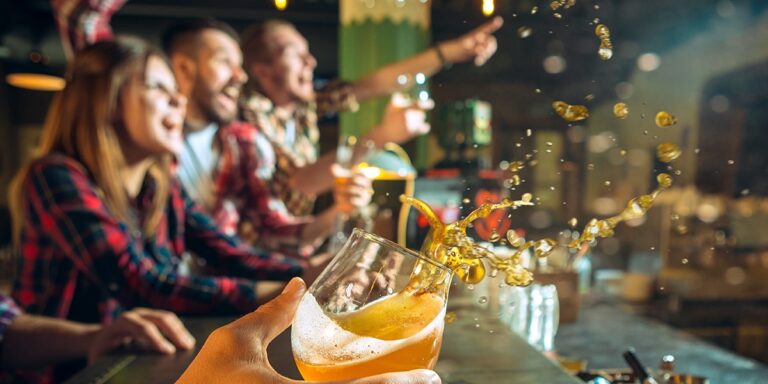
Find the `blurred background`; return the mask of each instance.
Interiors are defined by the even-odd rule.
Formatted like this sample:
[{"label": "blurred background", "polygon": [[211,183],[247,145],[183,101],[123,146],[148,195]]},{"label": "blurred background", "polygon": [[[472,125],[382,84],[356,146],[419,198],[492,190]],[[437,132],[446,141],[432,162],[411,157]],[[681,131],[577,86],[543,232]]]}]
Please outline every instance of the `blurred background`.
[{"label": "blurred background", "polygon": [[[444,219],[455,218],[487,200],[530,192],[538,198],[536,207],[482,223],[476,234],[483,239],[511,229],[528,238],[547,236],[568,240],[591,218],[618,214],[629,199],[655,189],[657,172],[671,172],[675,186],[663,194],[646,217],[619,226],[614,237],[603,240],[589,253],[584,290],[594,290],[645,305],[652,316],[743,355],[768,362],[768,181],[768,2],[756,0],[641,1],[576,1],[572,7],[553,10],[548,2],[525,0],[431,0],[426,43],[455,37],[486,20],[491,14],[504,16],[505,26],[498,32],[499,50],[486,66],[457,65],[432,77],[427,88],[438,105],[432,116],[433,133],[405,146],[417,171],[415,194],[433,204]],[[27,70],[63,74],[65,59],[47,0],[3,0],[0,4],[0,158],[0,233],[3,278],[8,281],[13,265],[7,209],[7,183],[34,147],[53,93],[10,86],[5,76]],[[132,0],[112,18],[115,32],[134,34],[158,42],[162,30],[182,18],[211,16],[227,21],[239,30],[254,22],[270,18],[288,18],[307,38],[319,64],[316,73],[318,83],[339,77],[343,62],[357,53],[343,49],[338,0],[288,0],[281,11],[282,3],[265,0]],[[590,118],[571,123],[556,115],[551,103],[559,100],[588,107]],[[597,24],[608,26],[614,54],[608,61],[598,57],[599,40],[594,31]],[[672,167],[655,158],[658,143],[674,143],[683,151]],[[323,145],[330,149],[339,141],[339,120],[331,117],[322,123]],[[418,244],[425,223],[412,215],[408,235],[410,244]],[[653,122],[658,111],[666,111],[677,117],[677,125],[661,129]],[[521,185],[510,184],[509,163],[529,161],[520,172]],[[395,6],[408,0],[358,0],[366,6]],[[614,116],[614,104],[625,102],[630,112],[624,120]],[[574,270],[567,256],[553,256],[553,266]],[[380,192],[380,206],[392,205]],[[639,285],[623,287],[629,280]]]}]

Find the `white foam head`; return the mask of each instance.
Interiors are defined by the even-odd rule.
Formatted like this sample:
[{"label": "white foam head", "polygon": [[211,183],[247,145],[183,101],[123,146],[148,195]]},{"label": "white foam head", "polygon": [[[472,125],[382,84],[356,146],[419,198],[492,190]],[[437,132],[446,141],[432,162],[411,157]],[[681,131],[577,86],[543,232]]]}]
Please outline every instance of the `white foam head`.
[{"label": "white foam head", "polygon": [[340,365],[351,364],[373,359],[401,348],[423,339],[430,333],[436,331],[441,332],[444,322],[445,308],[434,318],[430,324],[417,333],[405,339],[395,340],[383,340],[371,337],[364,337],[345,330],[325,314],[313,296],[307,292],[303,298],[297,310],[292,327],[292,348],[295,355],[301,361],[315,365]]}]

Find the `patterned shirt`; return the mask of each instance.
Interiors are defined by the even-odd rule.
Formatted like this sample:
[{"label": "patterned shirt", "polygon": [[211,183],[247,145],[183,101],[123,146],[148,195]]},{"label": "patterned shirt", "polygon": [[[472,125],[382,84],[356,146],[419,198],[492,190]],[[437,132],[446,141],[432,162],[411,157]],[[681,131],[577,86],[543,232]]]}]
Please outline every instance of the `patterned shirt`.
[{"label": "patterned shirt", "polygon": [[214,217],[222,230],[229,234],[238,234],[242,239],[267,249],[307,257],[315,251],[315,246],[299,247],[299,240],[305,225],[314,219],[310,216],[297,217],[290,213],[283,202],[271,193],[270,187],[267,181],[275,166],[275,159],[271,144],[257,128],[248,123],[234,122],[220,129],[218,133],[218,163],[214,173],[216,204],[214,210]]},{"label": "patterned shirt", "polygon": [[[23,184],[25,221],[22,231],[19,275],[14,287],[14,298],[27,312],[86,322],[108,322],[124,310],[138,306],[161,308],[182,314],[239,313],[256,308],[257,302],[255,282],[244,279],[287,280],[302,273],[302,269],[297,263],[279,255],[258,252],[219,231],[212,220],[185,194],[176,179],[172,183],[167,204],[155,233],[145,236],[110,213],[97,187],[82,164],[71,158],[56,153],[34,161]],[[206,276],[186,276],[179,273],[180,256],[188,249],[202,257],[215,275],[225,273],[234,277]],[[152,176],[147,176],[133,206],[135,215],[141,223],[141,213],[151,203],[155,188]]]},{"label": "patterned shirt", "polygon": [[251,141],[270,144],[260,148],[258,154],[262,159],[261,171],[257,174],[269,189],[269,193],[274,201],[283,201],[282,205],[273,205],[274,209],[287,209],[288,213],[297,217],[310,215],[314,207],[315,198],[293,188],[290,184],[291,177],[297,169],[313,163],[318,160],[318,143],[320,136],[317,126],[318,115],[322,116],[344,110],[357,110],[358,106],[350,83],[335,81],[317,91],[316,102],[299,106],[289,119],[281,119],[275,112],[274,106],[268,98],[257,92],[251,91],[241,104],[241,112],[244,120],[256,126],[258,130],[254,135],[261,136]]}]

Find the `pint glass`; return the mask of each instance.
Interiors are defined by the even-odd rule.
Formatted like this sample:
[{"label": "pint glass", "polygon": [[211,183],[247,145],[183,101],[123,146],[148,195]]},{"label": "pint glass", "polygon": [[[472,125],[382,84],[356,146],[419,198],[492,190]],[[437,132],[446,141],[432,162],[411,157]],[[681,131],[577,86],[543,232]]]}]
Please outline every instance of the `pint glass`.
[{"label": "pint glass", "polygon": [[448,291],[453,272],[448,268],[394,243],[356,228],[340,251],[305,294],[296,313],[291,333],[293,354],[299,370],[306,380],[318,381],[351,379],[389,372],[434,367],[440,350]]}]

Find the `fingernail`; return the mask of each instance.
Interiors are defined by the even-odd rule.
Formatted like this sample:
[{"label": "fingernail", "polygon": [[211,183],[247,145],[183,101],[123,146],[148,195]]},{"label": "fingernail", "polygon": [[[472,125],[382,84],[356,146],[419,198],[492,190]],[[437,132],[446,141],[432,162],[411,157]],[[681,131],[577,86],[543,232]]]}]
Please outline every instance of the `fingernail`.
[{"label": "fingernail", "polygon": [[167,354],[172,354],[176,352],[176,348],[169,344],[162,346],[162,352],[166,353]]},{"label": "fingernail", "polygon": [[305,284],[300,277],[295,277],[291,279],[282,292],[282,294],[298,294],[303,293],[305,288]]}]

